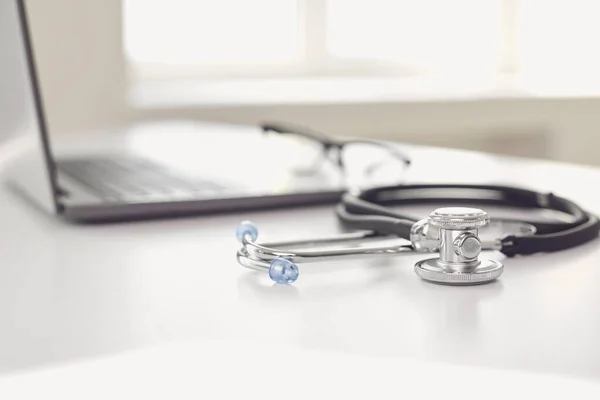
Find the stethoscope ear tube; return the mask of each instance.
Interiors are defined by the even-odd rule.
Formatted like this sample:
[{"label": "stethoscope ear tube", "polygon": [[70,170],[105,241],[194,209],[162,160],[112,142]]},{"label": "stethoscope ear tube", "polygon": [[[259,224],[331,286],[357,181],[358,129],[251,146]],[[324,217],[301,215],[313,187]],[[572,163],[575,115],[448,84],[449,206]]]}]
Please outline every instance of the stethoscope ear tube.
[{"label": "stethoscope ear tube", "polygon": [[509,257],[517,255],[529,255],[537,253],[544,253],[564,250],[578,246],[588,242],[598,237],[600,230],[600,220],[595,216],[591,214],[587,214],[588,218],[587,222],[563,231],[545,234],[539,234],[521,237],[514,235],[507,236],[501,240],[502,246],[501,252]]},{"label": "stethoscope ear tube", "polygon": [[[409,239],[411,230],[411,225],[416,222],[387,206],[399,205],[418,204],[430,201],[436,201],[492,204],[496,205],[554,210],[568,214],[574,218],[572,222],[521,222],[535,226],[536,230],[535,234],[529,235],[510,234],[500,239],[498,250],[510,257],[517,255],[528,255],[543,252],[553,252],[568,249],[585,243],[598,237],[600,230],[600,220],[571,201],[548,193],[541,193],[525,189],[505,186],[467,185],[454,184],[404,185],[374,188],[356,194],[346,193],[337,209],[337,215],[343,224],[354,229],[370,230],[383,234],[392,234]],[[463,190],[469,190],[472,196],[456,197]]]},{"label": "stethoscope ear tube", "polygon": [[[487,213],[480,209],[461,207],[438,208],[430,214],[428,218],[412,225],[424,228],[410,233],[418,236],[416,241],[398,237],[396,230],[393,234],[395,240],[382,236],[382,232],[368,231],[349,233],[330,238],[264,243],[257,242],[258,230],[250,221],[243,221],[238,228],[236,235],[243,246],[237,251],[237,260],[242,266],[255,270],[267,272],[272,280],[277,283],[292,283],[299,277],[299,269],[297,263],[313,262],[325,259],[338,260],[348,257],[369,256],[379,255],[383,256],[398,255],[403,253],[424,252],[437,253],[437,256],[421,260],[414,265],[414,272],[423,280],[438,283],[456,285],[470,285],[490,282],[496,279],[502,274],[504,267],[500,261],[479,259],[479,254],[485,247],[478,235],[478,228],[488,225],[490,221]],[[428,239],[431,232],[434,236],[435,248],[423,246],[422,238]],[[368,243],[364,240],[370,238],[385,239],[378,242]],[[301,249],[306,244],[310,245],[310,249]],[[390,226],[384,221],[385,230]]]},{"label": "stethoscope ear tube", "polygon": [[383,235],[395,235],[404,238],[408,238],[415,220],[409,219],[383,207],[378,205],[369,203],[347,193],[343,195],[343,201],[336,208],[336,213],[345,226],[358,230],[367,230],[376,232]]}]

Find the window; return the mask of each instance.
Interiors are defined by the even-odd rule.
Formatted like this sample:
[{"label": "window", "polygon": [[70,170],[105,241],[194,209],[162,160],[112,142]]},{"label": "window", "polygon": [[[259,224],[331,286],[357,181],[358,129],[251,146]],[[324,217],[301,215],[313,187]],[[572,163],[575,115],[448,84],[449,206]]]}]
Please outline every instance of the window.
[{"label": "window", "polygon": [[600,53],[596,50],[598,41],[600,37],[600,25],[597,18],[600,12],[600,4],[592,0],[565,0],[555,1],[533,0],[522,0],[520,4],[515,33],[516,37],[515,53],[522,73],[532,76],[537,76],[542,79],[563,75],[570,81],[580,78],[588,81],[591,76],[597,81],[600,68]]},{"label": "window", "polygon": [[595,73],[600,65],[600,57],[595,50],[595,38],[600,37],[600,26],[595,20],[600,8],[594,0],[452,0],[193,0],[124,0],[124,41],[125,55],[136,78],[148,79],[242,77],[333,76],[452,76],[493,75],[518,72],[538,76]]},{"label": "window", "polygon": [[433,72],[448,71],[454,69],[489,69],[498,63],[501,28],[501,11],[499,1],[463,0],[444,1],[434,0],[404,1],[372,0],[353,1],[341,0],[329,0],[327,10],[327,42],[328,54],[343,60],[360,59],[380,63],[392,63],[416,72],[429,71]]},{"label": "window", "polygon": [[299,40],[298,23],[298,6],[296,0],[254,0],[250,1],[228,0],[124,0],[125,30],[124,35],[126,55],[134,67],[156,76],[165,73],[192,71],[197,74],[252,73],[268,68],[270,72],[295,66],[299,61],[297,44]]}]

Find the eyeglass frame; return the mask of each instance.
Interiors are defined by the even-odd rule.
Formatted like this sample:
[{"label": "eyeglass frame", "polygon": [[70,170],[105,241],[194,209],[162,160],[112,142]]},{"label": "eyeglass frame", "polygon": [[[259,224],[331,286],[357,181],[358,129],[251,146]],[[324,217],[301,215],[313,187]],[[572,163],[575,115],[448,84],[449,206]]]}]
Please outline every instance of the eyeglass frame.
[{"label": "eyeglass frame", "polygon": [[[342,153],[345,146],[356,144],[363,144],[380,146],[395,158],[403,163],[406,169],[412,164],[410,158],[394,147],[383,141],[364,139],[346,139],[336,138],[310,128],[287,123],[275,122],[265,122],[260,124],[261,129],[264,134],[271,132],[284,135],[297,135],[306,139],[313,140],[321,145],[323,157],[333,162],[343,171],[345,170],[344,159],[343,161]],[[336,157],[332,158],[330,155],[332,150],[335,150]]]}]

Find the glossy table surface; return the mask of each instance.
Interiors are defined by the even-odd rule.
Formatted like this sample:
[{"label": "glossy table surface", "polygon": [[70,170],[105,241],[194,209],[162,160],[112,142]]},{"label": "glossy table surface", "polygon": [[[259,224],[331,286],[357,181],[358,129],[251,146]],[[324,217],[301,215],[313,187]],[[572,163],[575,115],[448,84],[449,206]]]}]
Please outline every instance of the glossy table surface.
[{"label": "glossy table surface", "polygon": [[[496,283],[470,287],[451,287],[425,283],[415,276],[412,267],[422,256],[417,255],[302,265],[300,280],[289,286],[272,284],[266,275],[242,268],[234,260],[238,245],[234,232],[241,219],[256,222],[264,239],[288,239],[327,235],[341,231],[331,206],[324,206],[93,226],[74,225],[41,212],[5,187],[0,193],[0,375],[118,354],[125,351],[174,342],[215,340],[261,346],[301,349],[335,354],[438,362],[600,380],[600,240],[560,253],[505,259],[499,252],[485,255],[505,262],[505,272]],[[415,182],[481,182],[519,185],[568,197],[590,211],[600,213],[600,169],[541,161],[496,157],[476,153],[419,147],[408,149],[414,161],[408,180]]]}]

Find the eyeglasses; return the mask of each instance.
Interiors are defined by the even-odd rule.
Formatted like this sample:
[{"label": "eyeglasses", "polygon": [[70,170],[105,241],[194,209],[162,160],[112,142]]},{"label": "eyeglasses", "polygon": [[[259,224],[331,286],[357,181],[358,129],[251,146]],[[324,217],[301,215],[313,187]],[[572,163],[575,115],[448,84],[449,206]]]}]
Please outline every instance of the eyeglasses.
[{"label": "eyeglasses", "polygon": [[354,183],[365,184],[365,178],[368,184],[377,184],[396,183],[404,178],[412,160],[391,144],[381,141],[365,139],[344,139],[335,137],[301,126],[277,122],[267,122],[260,125],[265,134],[274,133],[278,135],[271,135],[269,140],[276,148],[282,163],[292,168],[295,173],[303,175],[309,175],[314,174],[324,167],[324,163],[328,161],[338,168],[344,175],[346,179]]}]

